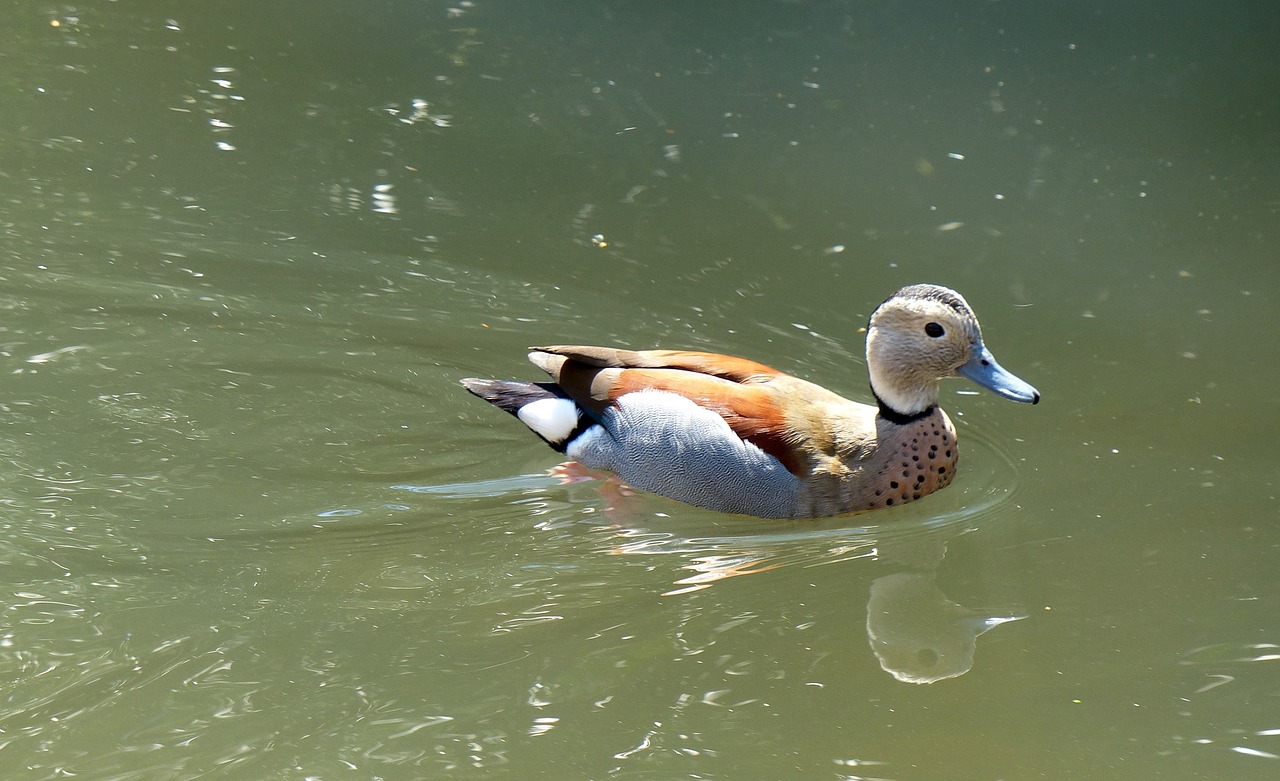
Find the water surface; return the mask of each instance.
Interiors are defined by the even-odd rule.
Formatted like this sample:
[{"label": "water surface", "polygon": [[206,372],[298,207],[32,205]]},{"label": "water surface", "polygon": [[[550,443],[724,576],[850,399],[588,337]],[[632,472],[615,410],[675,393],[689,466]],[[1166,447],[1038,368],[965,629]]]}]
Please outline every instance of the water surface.
[{"label": "water surface", "polygon": [[[1278,16],[1270,4],[901,4],[761,2],[679,7],[630,3],[386,2],[370,3],[5,5],[12,45],[0,55],[0,354],[9,370],[0,409],[0,683],[0,776],[31,779],[818,778],[1272,779],[1279,770],[1276,424],[1280,214]],[[546,474],[556,455],[455,384],[460,376],[534,377],[528,344],[570,342],[707,349],[752,357],[867,401],[861,329],[874,306],[897,287],[922,280],[955,286],[974,304],[998,359],[1044,394],[1034,409],[948,383],[942,396],[963,441],[959,477],[948,490],[907,507],[817,522],[779,523],[716,515],[593,480],[565,483]]]}]

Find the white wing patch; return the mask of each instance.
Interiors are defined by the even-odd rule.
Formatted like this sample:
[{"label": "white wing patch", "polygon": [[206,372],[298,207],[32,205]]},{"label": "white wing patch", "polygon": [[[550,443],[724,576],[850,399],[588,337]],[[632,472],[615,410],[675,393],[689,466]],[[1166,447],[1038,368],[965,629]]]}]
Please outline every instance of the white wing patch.
[{"label": "white wing patch", "polygon": [[519,408],[516,415],[525,425],[549,442],[557,444],[563,443],[577,426],[579,418],[579,410],[572,400],[564,398],[546,398],[533,401]]}]

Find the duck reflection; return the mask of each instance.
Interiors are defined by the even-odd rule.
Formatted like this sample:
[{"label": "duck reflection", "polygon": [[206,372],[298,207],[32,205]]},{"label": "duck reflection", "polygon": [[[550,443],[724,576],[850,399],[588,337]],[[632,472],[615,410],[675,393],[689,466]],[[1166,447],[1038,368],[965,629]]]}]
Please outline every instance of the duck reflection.
[{"label": "duck reflection", "polygon": [[867,632],[871,647],[882,668],[900,681],[911,683],[930,683],[960,676],[972,669],[977,637],[998,625],[1026,617],[1018,615],[991,615],[953,603],[936,585],[934,573],[901,572],[877,578],[871,585],[867,609]]},{"label": "duck reflection", "polygon": [[792,565],[815,566],[862,559],[890,562],[904,569],[875,579],[870,584],[866,608],[866,630],[870,647],[883,670],[901,682],[920,684],[960,677],[973,667],[977,638],[997,626],[1027,617],[1006,611],[993,611],[966,607],[951,600],[936,583],[936,572],[945,557],[948,540],[974,527],[964,524],[949,533],[945,526],[895,536],[884,533],[884,527],[757,535],[735,538],[686,538],[650,531],[618,528],[618,532],[629,539],[610,550],[616,554],[684,554],[688,562],[681,566],[692,573],[676,581],[665,597],[706,589],[725,579],[758,574]]},{"label": "duck reflection", "polygon": [[663,596],[671,596],[695,591],[710,587],[714,583],[727,578],[764,572],[780,567],[783,564],[772,562],[769,554],[742,554],[740,555],[714,555],[697,557],[689,564],[685,565],[685,569],[693,570],[695,574],[677,580],[676,584],[679,588],[664,592]]}]

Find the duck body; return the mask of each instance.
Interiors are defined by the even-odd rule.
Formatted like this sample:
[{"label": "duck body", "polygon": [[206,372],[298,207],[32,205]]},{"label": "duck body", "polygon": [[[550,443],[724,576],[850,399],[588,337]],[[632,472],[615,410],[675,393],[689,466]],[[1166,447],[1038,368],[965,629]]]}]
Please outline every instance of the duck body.
[{"label": "duck body", "polygon": [[516,416],[552,447],[588,467],[612,471],[631,486],[716,511],[770,518],[806,518],[862,511],[911,502],[951,483],[958,454],[954,426],[936,403],[938,380],[960,373],[1010,399],[1035,403],[1040,399],[1034,388],[1000,368],[983,345],[976,319],[960,295],[940,286],[916,285],[898,291],[876,309],[867,332],[868,364],[876,406],[851,401],[815,384],[746,359],[701,352],[659,350],[637,351],[581,346],[534,347],[528,358],[550,375],[551,383],[464,378],[461,383],[471,392]]}]

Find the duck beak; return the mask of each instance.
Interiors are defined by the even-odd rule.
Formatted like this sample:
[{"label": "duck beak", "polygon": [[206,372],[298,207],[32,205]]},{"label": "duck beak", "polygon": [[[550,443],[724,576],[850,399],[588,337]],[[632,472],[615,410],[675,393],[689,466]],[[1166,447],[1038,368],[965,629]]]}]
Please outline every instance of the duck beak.
[{"label": "duck beak", "polygon": [[986,347],[979,342],[971,359],[957,369],[957,373],[1009,400],[1026,403],[1037,404],[1041,396],[1034,387],[1001,367]]}]

